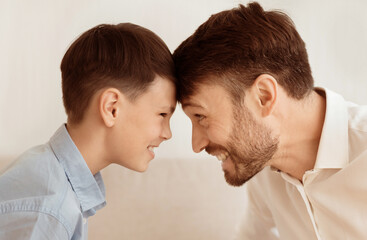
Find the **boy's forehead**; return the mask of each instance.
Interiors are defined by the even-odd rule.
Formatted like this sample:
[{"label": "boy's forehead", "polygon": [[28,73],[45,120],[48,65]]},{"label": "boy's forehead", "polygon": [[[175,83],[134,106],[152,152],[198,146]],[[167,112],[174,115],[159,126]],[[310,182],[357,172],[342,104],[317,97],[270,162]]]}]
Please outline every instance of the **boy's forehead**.
[{"label": "boy's forehead", "polygon": [[157,76],[154,80],[135,100],[135,104],[144,105],[152,107],[161,109],[163,111],[167,111],[173,114],[177,102],[176,99],[176,92],[174,83],[168,79],[163,77]]}]

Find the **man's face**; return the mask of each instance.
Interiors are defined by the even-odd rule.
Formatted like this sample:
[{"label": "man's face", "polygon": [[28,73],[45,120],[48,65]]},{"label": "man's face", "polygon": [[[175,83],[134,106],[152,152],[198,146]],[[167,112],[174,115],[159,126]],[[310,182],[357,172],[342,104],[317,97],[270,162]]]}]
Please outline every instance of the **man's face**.
[{"label": "man's face", "polygon": [[222,166],[225,176],[226,181],[231,185],[236,186],[240,186],[251,178],[265,167],[276,151],[278,146],[278,139],[272,138],[271,130],[255,119],[248,108],[240,104],[234,105],[230,96],[224,88],[218,85],[211,86],[205,85],[201,85],[196,94],[188,99],[182,101],[183,109],[187,116],[191,119],[193,128],[192,133],[192,144],[194,152],[199,152],[205,149],[210,154],[215,156],[222,161]]},{"label": "man's face", "polygon": [[160,143],[171,138],[172,134],[170,128],[170,119],[174,111],[176,104],[175,88],[174,83],[166,79],[157,76],[154,81],[143,94],[141,94],[134,102],[126,101],[122,103],[120,115],[121,115],[117,123],[110,141],[111,146],[109,148],[113,153],[114,162],[136,171],[146,171],[150,161],[155,157],[154,148],[158,147]]}]

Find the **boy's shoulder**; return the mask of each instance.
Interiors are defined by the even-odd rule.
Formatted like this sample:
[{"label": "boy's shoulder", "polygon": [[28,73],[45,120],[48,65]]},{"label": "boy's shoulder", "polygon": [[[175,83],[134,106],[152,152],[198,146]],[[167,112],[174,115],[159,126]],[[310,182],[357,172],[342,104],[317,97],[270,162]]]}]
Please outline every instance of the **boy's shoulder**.
[{"label": "boy's shoulder", "polygon": [[[61,165],[60,165],[49,144],[46,144],[37,146],[30,149],[23,153],[8,166],[0,172],[0,201],[9,200],[13,198],[37,196],[37,195],[42,196],[52,194],[52,189],[58,189],[63,188],[67,181],[64,171]],[[5,194],[3,194],[4,189],[7,189]]]},{"label": "boy's shoulder", "polygon": [[69,222],[77,221],[81,214],[78,200],[70,184],[63,168],[56,157],[48,143],[29,149],[20,156],[6,168],[0,172],[0,214],[10,214],[14,213],[31,212],[50,215],[58,219],[70,232],[73,224]]}]

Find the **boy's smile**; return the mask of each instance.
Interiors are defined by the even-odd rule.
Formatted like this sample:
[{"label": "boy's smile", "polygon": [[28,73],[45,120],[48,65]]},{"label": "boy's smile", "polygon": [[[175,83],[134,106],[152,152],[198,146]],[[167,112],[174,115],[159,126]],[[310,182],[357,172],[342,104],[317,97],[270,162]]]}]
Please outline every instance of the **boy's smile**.
[{"label": "boy's smile", "polygon": [[172,135],[169,121],[175,109],[176,102],[175,91],[175,87],[173,83],[167,79],[157,76],[148,89],[133,101],[125,101],[120,104],[121,109],[120,111],[121,117],[114,128],[116,132],[113,134],[114,142],[114,147],[110,150],[114,152],[115,161],[119,164],[137,171],[144,171],[148,168],[149,161],[155,157],[154,149],[158,147],[164,141],[170,139]]}]

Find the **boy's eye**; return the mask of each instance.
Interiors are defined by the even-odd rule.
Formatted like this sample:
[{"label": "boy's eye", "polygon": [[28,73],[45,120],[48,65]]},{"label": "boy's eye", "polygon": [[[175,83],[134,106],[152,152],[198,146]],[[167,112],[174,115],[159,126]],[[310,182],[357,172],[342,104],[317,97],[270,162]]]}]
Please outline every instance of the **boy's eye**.
[{"label": "boy's eye", "polygon": [[167,113],[161,113],[159,114],[163,117],[166,117],[167,115]]}]

